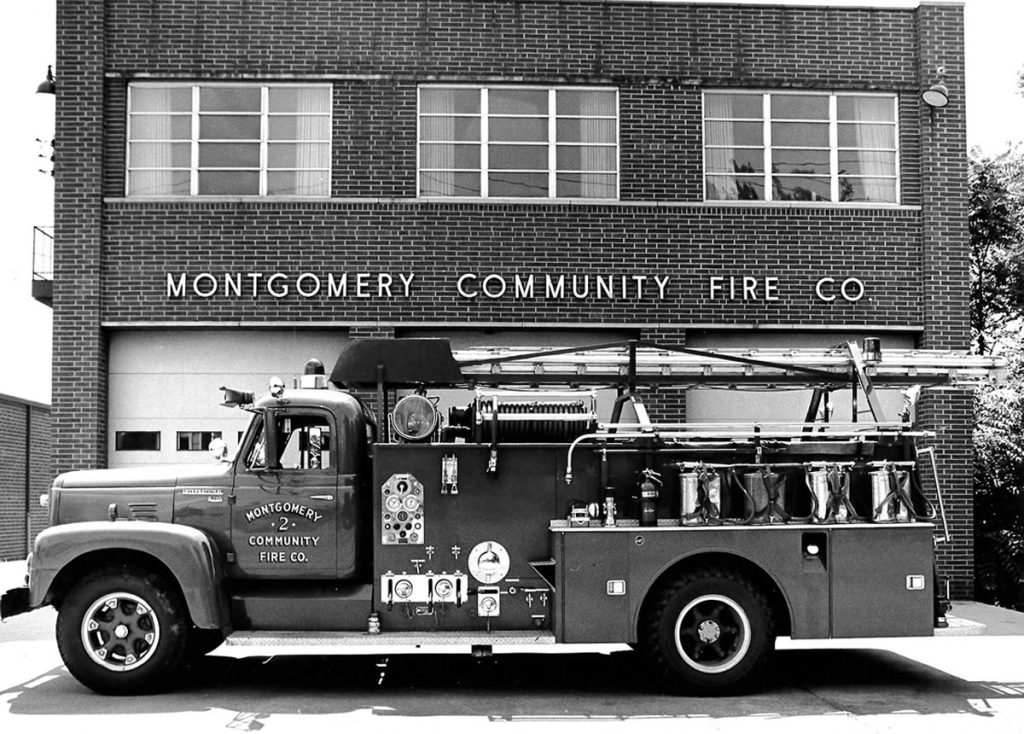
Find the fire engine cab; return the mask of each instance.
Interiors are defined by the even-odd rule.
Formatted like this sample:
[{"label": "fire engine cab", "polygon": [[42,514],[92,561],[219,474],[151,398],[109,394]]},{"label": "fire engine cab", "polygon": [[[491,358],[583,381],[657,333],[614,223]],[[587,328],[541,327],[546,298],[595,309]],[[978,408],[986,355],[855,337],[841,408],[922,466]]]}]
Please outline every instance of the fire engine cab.
[{"label": "fire engine cab", "polygon": [[[37,536],[26,585],[3,594],[3,617],[49,604],[59,609],[56,638],[70,673],[92,689],[110,694],[152,691],[168,685],[183,666],[221,644],[357,651],[362,647],[461,645],[480,654],[530,645],[632,644],[671,690],[705,693],[729,691],[756,681],[779,635],[810,639],[932,635],[948,609],[935,564],[934,543],[945,535],[938,465],[927,434],[912,424],[913,393],[921,386],[968,386],[996,379],[994,360],[938,352],[882,350],[875,339],[824,350],[689,350],[632,342],[559,350],[480,348],[452,353],[446,340],[370,339],[347,342],[330,374],[314,359],[292,389],[276,378],[265,395],[225,388],[225,405],[252,412],[250,427],[231,458],[218,446],[219,463],[206,467],[81,471],[59,475],[48,494],[51,527]],[[806,413],[770,423],[652,422],[641,397],[701,386],[810,389]],[[907,410],[887,421],[876,388],[911,387]],[[829,396],[839,389],[853,392],[851,420],[837,422]],[[442,395],[454,388],[473,391],[467,404],[441,410]],[[613,392],[608,415],[600,415],[598,389]],[[865,404],[872,420],[857,420]]]}]

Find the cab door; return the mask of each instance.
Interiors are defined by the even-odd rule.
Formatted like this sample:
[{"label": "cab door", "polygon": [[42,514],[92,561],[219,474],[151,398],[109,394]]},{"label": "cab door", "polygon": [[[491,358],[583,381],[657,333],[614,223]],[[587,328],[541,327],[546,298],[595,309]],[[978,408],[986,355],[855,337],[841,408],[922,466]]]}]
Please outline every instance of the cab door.
[{"label": "cab door", "polygon": [[256,421],[237,461],[231,512],[231,539],[235,557],[231,575],[242,578],[277,578],[291,580],[333,578],[337,575],[337,536],[338,490],[337,432],[330,412],[313,408],[281,408],[268,410]]}]

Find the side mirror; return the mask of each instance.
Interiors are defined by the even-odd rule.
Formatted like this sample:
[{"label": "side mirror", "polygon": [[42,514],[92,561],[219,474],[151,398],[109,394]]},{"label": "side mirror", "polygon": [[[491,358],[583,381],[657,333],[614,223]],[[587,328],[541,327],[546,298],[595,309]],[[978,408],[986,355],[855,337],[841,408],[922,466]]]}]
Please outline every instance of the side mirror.
[{"label": "side mirror", "polygon": [[229,449],[227,444],[222,438],[215,438],[210,442],[208,450],[212,458],[216,461],[223,463],[228,462]]}]

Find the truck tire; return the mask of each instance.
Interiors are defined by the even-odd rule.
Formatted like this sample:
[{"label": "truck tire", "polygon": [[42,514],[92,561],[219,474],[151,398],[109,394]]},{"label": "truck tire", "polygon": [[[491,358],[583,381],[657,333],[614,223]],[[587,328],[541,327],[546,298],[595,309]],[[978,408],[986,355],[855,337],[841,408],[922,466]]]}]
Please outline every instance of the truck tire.
[{"label": "truck tire", "polygon": [[770,606],[763,592],[745,576],[728,570],[715,568],[689,572],[656,590],[641,620],[640,648],[642,653],[662,681],[670,690],[711,695],[734,692],[755,683],[775,646]]},{"label": "truck tire", "polygon": [[72,675],[89,688],[101,694],[136,694],[153,692],[165,687],[173,680],[183,661],[188,645],[188,635],[191,625],[183,599],[177,589],[159,574],[140,568],[119,566],[100,569],[89,574],[71,588],[59,607],[56,634],[60,654]]}]

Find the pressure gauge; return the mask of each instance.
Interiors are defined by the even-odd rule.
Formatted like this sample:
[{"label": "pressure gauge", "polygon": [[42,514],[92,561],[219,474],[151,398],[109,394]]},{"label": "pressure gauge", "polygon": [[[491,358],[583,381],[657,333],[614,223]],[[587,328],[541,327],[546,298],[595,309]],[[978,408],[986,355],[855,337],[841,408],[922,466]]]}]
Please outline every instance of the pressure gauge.
[{"label": "pressure gauge", "polygon": [[410,598],[413,592],[413,583],[407,579],[401,579],[394,584],[394,594],[399,599],[405,600]]},{"label": "pressure gauge", "polygon": [[451,580],[447,579],[441,579],[436,581],[433,588],[434,594],[436,597],[442,600],[446,600],[451,597],[454,591],[454,586]]},{"label": "pressure gauge", "polygon": [[401,509],[403,504],[401,496],[397,495],[388,495],[385,501],[386,508],[389,512],[396,513]]},{"label": "pressure gauge", "polygon": [[418,510],[421,504],[419,497],[410,494],[406,496],[403,503],[406,510],[410,512],[414,512]]},{"label": "pressure gauge", "polygon": [[468,566],[471,574],[479,583],[490,584],[499,583],[509,572],[510,562],[507,550],[499,543],[492,541],[478,543],[471,551],[468,558]]}]

